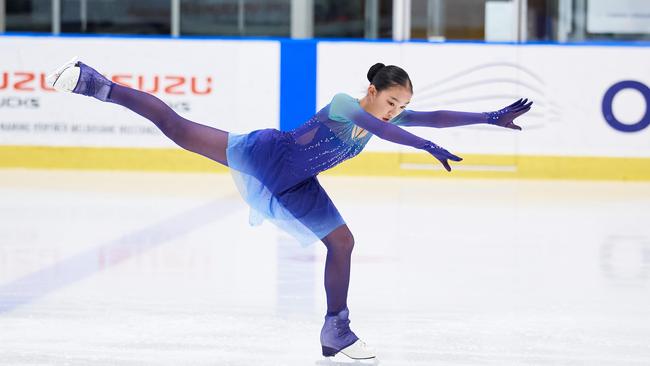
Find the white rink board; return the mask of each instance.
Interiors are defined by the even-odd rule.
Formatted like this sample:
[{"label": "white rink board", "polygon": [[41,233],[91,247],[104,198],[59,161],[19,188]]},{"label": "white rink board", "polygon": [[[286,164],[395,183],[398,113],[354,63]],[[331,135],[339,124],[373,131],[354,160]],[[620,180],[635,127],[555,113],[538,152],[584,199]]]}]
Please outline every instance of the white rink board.
[{"label": "white rink board", "polygon": [[160,133],[150,122],[120,106],[101,103],[95,99],[51,91],[41,83],[41,78],[75,55],[104,74],[128,85],[151,91],[174,108],[183,117],[228,131],[243,132],[255,129],[279,126],[280,50],[278,41],[181,40],[76,38],[52,38],[12,37],[0,39],[2,58],[2,73],[0,77],[1,123],[0,145],[33,145],[99,147],[170,147],[175,145]]},{"label": "white rink board", "polygon": [[[409,110],[438,110],[489,111],[508,105],[520,97],[528,97],[535,102],[533,109],[518,121],[525,131],[519,132],[487,126],[470,126],[444,130],[414,129],[410,130],[455,152],[463,153],[580,156],[650,157],[650,127],[636,132],[622,132],[611,127],[604,118],[601,106],[605,92],[615,83],[625,80],[634,80],[650,86],[650,47],[579,46],[455,44],[320,42],[318,46],[318,72],[317,107],[322,108],[336,92],[345,92],[361,98],[368,85],[366,75],[368,68],[376,62],[399,65],[406,69],[414,83],[414,95]],[[642,121],[648,104],[640,92],[629,88],[617,93],[612,104],[612,110],[617,119],[626,124],[635,124]],[[378,139],[372,139],[368,150],[383,151],[413,151]]]}]

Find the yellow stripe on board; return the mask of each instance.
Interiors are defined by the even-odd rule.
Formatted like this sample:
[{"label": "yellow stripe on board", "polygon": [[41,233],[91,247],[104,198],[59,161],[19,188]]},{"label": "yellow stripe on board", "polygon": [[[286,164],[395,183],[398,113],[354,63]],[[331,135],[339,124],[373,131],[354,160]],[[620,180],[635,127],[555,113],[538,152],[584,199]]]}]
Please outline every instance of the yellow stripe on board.
[{"label": "yellow stripe on board", "polygon": [[196,172],[227,172],[227,168],[220,164],[198,155],[181,149],[119,148],[54,147],[18,146],[0,146],[0,167],[23,168],[56,169],[103,170],[169,171]]},{"label": "yellow stripe on board", "polygon": [[641,181],[650,180],[650,158],[579,157],[553,156],[532,156],[484,155],[457,153],[465,159],[459,163],[451,162],[452,172],[447,172],[437,160],[427,154],[417,153],[391,153],[365,152],[333,169],[331,174],[346,175],[432,176],[439,177],[472,178],[505,178],[550,179],[607,180],[620,180]]},{"label": "yellow stripe on board", "polygon": [[[459,154],[465,159],[459,163],[452,162],[452,173],[446,172],[438,162],[428,154],[416,153],[366,152],[338,166],[327,173],[334,175],[476,178],[576,179],[597,180],[619,180],[650,181],[650,158],[578,157],[544,156],[522,156]],[[20,146],[0,146],[0,168],[11,168],[106,170],[170,171],[189,172],[227,172],[227,168],[208,159],[180,149],[48,147]]]}]

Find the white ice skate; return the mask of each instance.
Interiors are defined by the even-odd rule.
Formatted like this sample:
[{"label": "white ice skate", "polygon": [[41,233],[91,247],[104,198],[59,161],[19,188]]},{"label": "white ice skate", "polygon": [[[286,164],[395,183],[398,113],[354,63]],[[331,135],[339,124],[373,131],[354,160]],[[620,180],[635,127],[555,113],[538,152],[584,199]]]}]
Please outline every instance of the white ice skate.
[{"label": "white ice skate", "polygon": [[80,77],[81,69],[76,65],[78,61],[78,57],[76,56],[69,61],[61,66],[55,71],[49,75],[46,79],[47,84],[54,88],[55,90],[63,92],[72,92],[76,86]]},{"label": "white ice skate", "polygon": [[350,328],[349,309],[346,307],[336,314],[329,315],[325,315],[325,322],[321,331],[320,337],[323,357],[335,357],[339,353],[355,360],[375,359],[375,352],[356,336]]},{"label": "white ice skate", "polygon": [[357,340],[356,342],[333,355],[323,355],[327,357],[315,363],[320,366],[343,366],[347,365],[368,366],[377,366],[381,363],[376,356],[374,350],[368,346],[362,340]]},{"label": "white ice skate", "polygon": [[58,91],[69,92],[86,96],[92,97],[104,102],[109,101],[109,96],[115,84],[104,76],[91,67],[79,61],[75,57],[60,67],[46,79],[48,83]]},{"label": "white ice skate", "polygon": [[359,339],[356,342],[340,351],[339,352],[352,359],[357,360],[362,360],[375,359],[376,356],[374,350],[370,347],[364,342]]}]

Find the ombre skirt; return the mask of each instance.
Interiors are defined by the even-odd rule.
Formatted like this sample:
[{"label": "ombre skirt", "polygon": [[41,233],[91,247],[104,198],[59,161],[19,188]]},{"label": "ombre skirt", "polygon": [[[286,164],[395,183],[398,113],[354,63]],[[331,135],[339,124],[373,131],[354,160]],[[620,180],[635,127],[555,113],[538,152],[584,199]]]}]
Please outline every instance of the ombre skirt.
[{"label": "ombre skirt", "polygon": [[345,223],[335,206],[315,176],[304,179],[298,178],[298,174],[293,163],[296,157],[295,143],[289,134],[275,129],[265,129],[251,132],[247,134],[228,134],[227,158],[231,173],[238,190],[245,201],[250,207],[250,225],[258,225],[267,219],[294,237],[303,245],[308,245],[325,237],[335,229]]}]

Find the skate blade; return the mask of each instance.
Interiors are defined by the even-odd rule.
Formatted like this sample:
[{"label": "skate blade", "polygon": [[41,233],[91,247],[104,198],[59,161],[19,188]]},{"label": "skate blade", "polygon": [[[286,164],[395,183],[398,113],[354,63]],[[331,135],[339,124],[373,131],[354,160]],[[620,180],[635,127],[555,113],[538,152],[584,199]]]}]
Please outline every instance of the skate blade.
[{"label": "skate blade", "polygon": [[374,351],[368,348],[364,342],[357,340],[356,342],[342,350],[338,351],[330,347],[322,346],[322,353],[325,359],[321,365],[378,365],[379,361],[376,356]]},{"label": "skate blade", "polygon": [[325,357],[323,359],[316,361],[316,365],[321,366],[348,366],[355,365],[359,366],[364,365],[379,365],[380,363],[378,358],[376,357],[369,359],[352,359],[345,355],[341,353],[337,353],[335,356]]}]

